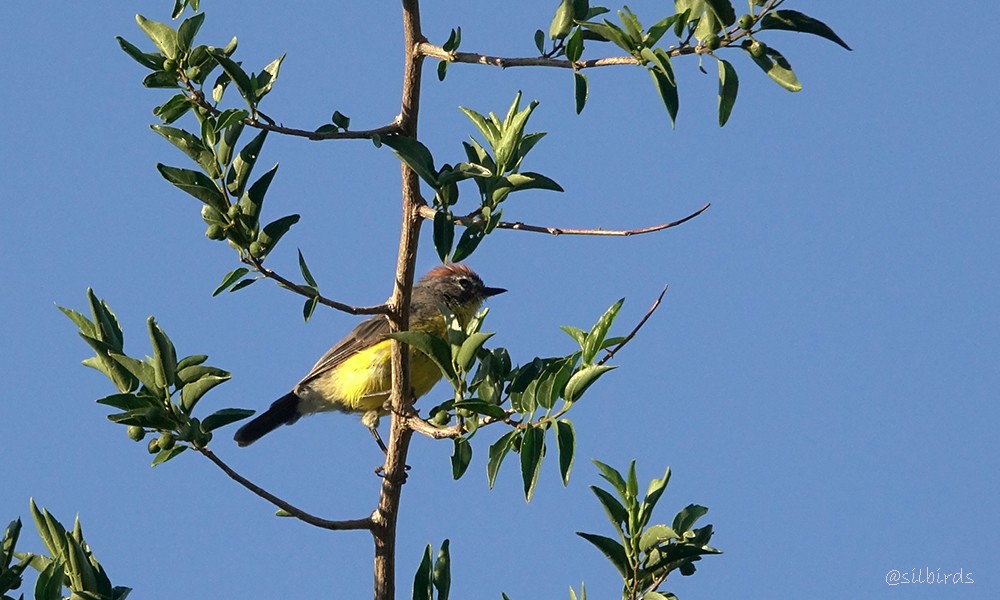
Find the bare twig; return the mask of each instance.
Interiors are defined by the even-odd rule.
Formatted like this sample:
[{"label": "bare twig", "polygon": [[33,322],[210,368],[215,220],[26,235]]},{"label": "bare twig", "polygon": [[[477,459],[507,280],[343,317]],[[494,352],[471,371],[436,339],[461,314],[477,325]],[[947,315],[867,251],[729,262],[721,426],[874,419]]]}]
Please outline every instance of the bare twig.
[{"label": "bare twig", "polygon": [[286,288],[298,294],[308,298],[316,297],[318,303],[353,315],[387,314],[389,310],[388,305],[384,304],[369,306],[353,306],[330,299],[318,294],[312,288],[300,285],[291,281],[270,269],[263,266],[259,259],[250,256],[243,258],[243,262],[251,266],[264,277],[275,281]]},{"label": "bare twig", "polygon": [[633,339],[638,332],[644,325],[659,306],[669,286],[665,285],[663,289],[651,307],[640,321],[624,339],[612,349],[607,351],[607,354],[596,364],[602,365],[612,358],[620,350],[629,342]]},{"label": "bare twig", "polygon": [[[626,230],[613,230],[600,228],[592,229],[579,229],[532,225],[519,222],[500,222],[496,228],[543,233],[553,235],[579,235],[602,236],[614,236],[625,237],[665,230],[682,224],[698,216],[710,207],[712,203],[708,203],[693,213],[675,221],[638,229]],[[464,226],[474,225],[480,223],[480,218],[474,214],[454,218],[455,223]],[[424,205],[420,209],[421,217],[432,220],[436,212],[432,207]]]},{"label": "bare twig", "polygon": [[270,493],[245,478],[230,467],[208,448],[195,448],[193,448],[211,461],[228,475],[232,479],[256,495],[271,503],[291,516],[316,527],[331,530],[372,530],[373,522],[371,518],[367,518],[348,520],[329,520],[317,517],[298,508]]}]

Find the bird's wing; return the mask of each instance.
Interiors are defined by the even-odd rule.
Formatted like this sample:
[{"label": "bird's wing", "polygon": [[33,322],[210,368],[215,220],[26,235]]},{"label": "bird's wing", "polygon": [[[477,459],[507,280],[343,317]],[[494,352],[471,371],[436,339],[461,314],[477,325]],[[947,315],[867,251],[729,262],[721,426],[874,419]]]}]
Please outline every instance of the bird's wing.
[{"label": "bird's wing", "polygon": [[342,363],[351,356],[385,339],[384,336],[390,331],[388,319],[383,315],[377,315],[364,321],[357,326],[346,336],[327,351],[318,361],[300,383],[300,385],[308,382]]}]

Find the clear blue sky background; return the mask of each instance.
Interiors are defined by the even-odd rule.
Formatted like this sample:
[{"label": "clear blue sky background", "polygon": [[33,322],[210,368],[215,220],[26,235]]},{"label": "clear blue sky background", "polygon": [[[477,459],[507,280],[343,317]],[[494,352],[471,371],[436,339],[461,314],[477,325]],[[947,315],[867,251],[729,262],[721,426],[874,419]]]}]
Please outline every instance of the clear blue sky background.
[{"label": "clear blue sky background", "polygon": [[[998,597],[998,400],[1000,333],[998,268],[998,45],[986,32],[1000,10],[986,1],[946,14],[965,23],[956,28],[929,4],[794,1],[787,4],[826,21],[856,50],[851,54],[820,38],[777,31],[763,38],[790,58],[806,89],[793,95],[772,84],[740,51],[729,53],[741,76],[740,98],[728,127],[716,127],[714,63],[704,77],[691,58],[675,62],[681,85],[681,114],[673,131],[645,72],[631,68],[593,70],[589,105],[575,117],[570,73],[453,65],[442,84],[427,61],[421,133],[440,161],[457,162],[472,127],[456,106],[503,112],[517,90],[541,101],[529,127],[549,132],[527,165],[562,182],[567,193],[523,193],[509,199],[506,218],[545,226],[631,228],[673,220],[712,202],[705,215],[673,231],[625,239],[593,239],[501,232],[490,238],[471,262],[489,283],[512,290],[492,301],[488,326],[519,361],[572,350],[559,324],[587,326],[618,297],[627,297],[617,330],[623,334],[642,316],[665,282],[671,284],[665,304],[573,414],[580,443],[570,488],[560,486],[554,460],[547,461],[536,498],[525,505],[514,463],[505,466],[495,490],[485,489],[485,450],[498,432],[477,435],[471,472],[458,483],[450,478],[450,444],[414,439],[399,531],[399,586],[406,598],[423,545],[451,538],[456,598],[565,598],[567,586],[586,581],[592,598],[618,597],[617,574],[574,530],[610,533],[602,511],[586,486],[599,482],[590,457],[621,467],[637,457],[641,479],[675,472],[657,515],[663,522],[691,501],[707,505],[722,556],[703,560],[694,578],[673,577],[666,587],[683,598]],[[146,128],[167,93],[138,86],[145,71],[119,51],[115,34],[151,49],[132,19],[135,12],[166,21],[171,2],[10,2],[0,27],[6,74],[2,107],[2,386],[0,519],[28,519],[29,496],[67,523],[80,514],[91,545],[117,584],[133,586],[138,598],[371,597],[371,540],[365,532],[327,533],[281,518],[193,452],[157,469],[93,401],[113,391],[105,378],[78,364],[89,352],[54,303],[83,310],[89,285],[118,312],[131,354],[148,353],[144,319],[154,313],[183,354],[205,353],[234,378],[205,398],[203,408],[262,407],[285,392],[357,319],[325,309],[304,325],[300,299],[267,283],[213,299],[210,293],[235,263],[234,252],[204,237],[198,202],[165,183],[152,167],[157,161],[187,167],[187,158]],[[360,129],[385,124],[398,112],[401,54],[397,4],[305,2],[274,12],[270,3],[203,1],[209,16],[199,39],[219,46],[238,34],[240,59],[254,70],[287,51],[280,79],[263,108],[289,126],[316,127],[339,109]],[[271,136],[260,164],[282,163],[269,195],[267,215],[302,214],[271,266],[294,276],[296,247],[302,248],[325,294],[350,303],[377,304],[389,293],[398,231],[398,160],[367,142],[317,143]],[[249,449],[237,449],[224,431],[212,445],[246,476],[300,506],[329,518],[364,517],[376,502],[378,450],[352,416],[319,416],[279,431]],[[534,28],[547,29],[555,3],[424,2],[424,32],[440,44],[461,24],[464,50],[531,56]],[[973,585],[891,588],[883,581],[889,569],[972,573]],[[637,1],[630,6],[649,23],[663,13],[663,2]],[[427,243],[418,258],[421,272],[436,262]],[[42,549],[29,525],[21,548]]]}]

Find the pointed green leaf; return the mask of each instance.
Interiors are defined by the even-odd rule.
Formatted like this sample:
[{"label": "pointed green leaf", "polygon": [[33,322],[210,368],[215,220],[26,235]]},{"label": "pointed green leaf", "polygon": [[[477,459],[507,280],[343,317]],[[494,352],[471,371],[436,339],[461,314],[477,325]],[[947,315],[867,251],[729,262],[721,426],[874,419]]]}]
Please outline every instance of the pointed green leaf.
[{"label": "pointed green leaf", "polygon": [[434,586],[438,592],[437,600],[448,600],[450,592],[451,577],[450,570],[450,561],[449,540],[445,539],[442,544],[434,563],[432,580]]},{"label": "pointed green leaf", "polygon": [[153,364],[158,389],[165,389],[175,382],[177,360],[174,346],[163,330],[156,322],[152,316],[147,319],[150,340],[154,353]]},{"label": "pointed green leaf", "polygon": [[626,486],[625,481],[617,470],[608,465],[596,460],[592,460],[592,461],[600,472],[602,477],[610,483],[612,484],[618,494],[622,497],[626,497]]},{"label": "pointed green leaf", "polygon": [[277,219],[265,226],[258,237],[258,241],[265,247],[265,254],[270,252],[275,246],[281,238],[285,235],[292,225],[296,224],[300,219],[300,215],[294,214]]},{"label": "pointed green leaf", "polygon": [[559,461],[560,471],[564,486],[568,486],[571,471],[575,457],[575,431],[572,422],[568,419],[563,418],[556,422],[556,437],[559,454]]},{"label": "pointed green leaf", "polygon": [[544,440],[545,428],[540,426],[531,425],[524,431],[524,435],[520,450],[520,460],[524,493],[526,502],[530,502],[537,483],[545,447]]},{"label": "pointed green leaf", "polygon": [[696,521],[708,512],[708,508],[697,504],[691,504],[686,507],[677,513],[673,521],[672,527],[677,533],[681,535],[690,530]]},{"label": "pointed green leaf", "polygon": [[754,62],[771,78],[777,83],[790,92],[797,92],[801,90],[802,86],[787,60],[778,51],[766,46],[764,53],[758,57],[751,53],[747,50]]},{"label": "pointed green leaf", "polygon": [[514,191],[519,191],[529,189],[540,189],[559,192],[565,191],[558,183],[546,176],[532,172],[524,172],[522,173],[512,173],[505,178],[511,185]]},{"label": "pointed green leaf", "polygon": [[[213,375],[205,376],[184,385],[181,390],[180,400],[180,404],[183,410],[188,414],[192,412],[196,404],[208,391],[216,386],[229,380],[231,375],[227,374],[225,376]],[[205,422],[208,422],[207,417]]]},{"label": "pointed green leaf", "polygon": [[452,262],[461,262],[470,256],[478,246],[486,234],[480,227],[472,227],[467,227],[460,238],[452,257]]},{"label": "pointed green leaf", "polygon": [[432,154],[426,146],[414,138],[398,135],[382,137],[382,143],[392,148],[399,159],[403,162],[431,187],[435,189],[439,187]]},{"label": "pointed green leaf", "polygon": [[422,559],[418,567],[414,578],[412,600],[433,600],[432,579],[432,575],[431,546],[428,544],[425,549]]},{"label": "pointed green leaf", "polygon": [[156,456],[155,456],[151,466],[155,467],[168,461],[185,451],[189,446],[178,444],[168,449],[159,451]]},{"label": "pointed green leaf", "polygon": [[485,342],[495,334],[492,332],[476,332],[467,337],[463,343],[459,352],[456,358],[457,365],[462,372],[468,372],[472,365],[474,360]]},{"label": "pointed green leaf", "polygon": [[298,252],[298,259],[301,272],[304,278],[308,285],[314,288],[318,288],[318,285],[312,275],[306,263],[303,255],[300,249]]},{"label": "pointed green leaf", "polygon": [[183,191],[191,195],[207,205],[222,213],[228,211],[229,206],[222,191],[218,187],[210,178],[200,172],[187,169],[171,167],[159,163],[155,166],[163,178]]},{"label": "pointed green leaf", "polygon": [[657,69],[648,69],[659,94],[667,110],[671,120],[672,128],[676,123],[676,118],[679,108],[679,97],[677,87],[668,76]]},{"label": "pointed green leaf", "polygon": [[599,349],[601,348],[609,330],[622,306],[625,298],[621,298],[605,311],[592,328],[588,334],[582,349],[582,359],[585,365],[593,362]]},{"label": "pointed green leaf", "polygon": [[177,33],[178,47],[181,54],[185,54],[191,49],[195,36],[200,29],[204,21],[205,17],[205,13],[199,13],[183,21],[179,27]]},{"label": "pointed green leaf", "polygon": [[724,126],[727,122],[730,116],[737,97],[739,83],[737,73],[731,64],[725,60],[719,59],[718,62],[719,82],[718,91],[718,100],[719,122],[720,127]]},{"label": "pointed green leaf", "polygon": [[164,56],[169,59],[178,59],[178,39],[177,32],[168,25],[155,21],[147,19],[141,15],[136,14],[136,20],[141,29],[146,33]]},{"label": "pointed green leaf", "polygon": [[303,309],[303,313],[304,321],[308,322],[313,314],[318,303],[319,298],[318,296],[314,296],[307,299],[304,304]]},{"label": "pointed green leaf", "polygon": [[773,29],[793,31],[807,33],[819,36],[829,40],[848,50],[853,50],[831,28],[821,21],[794,10],[782,9],[767,13],[760,21],[760,29]]},{"label": "pointed green leaf", "polygon": [[226,275],[223,279],[221,283],[212,294],[213,298],[233,285],[249,272],[249,269],[243,267],[239,267]]},{"label": "pointed green leaf", "polygon": [[440,210],[435,213],[433,224],[433,237],[434,245],[442,262],[446,262],[451,252],[454,240],[455,225],[448,210]]},{"label": "pointed green leaf", "polygon": [[163,60],[162,56],[148,54],[118,35],[116,39],[123,51],[141,65],[152,70],[158,70],[162,69]]},{"label": "pointed green leaf", "polygon": [[250,417],[256,412],[248,409],[227,408],[216,411],[204,419],[201,424],[202,430],[206,432],[212,431],[232,423]]},{"label": "pointed green leaf", "polygon": [[235,197],[242,197],[251,172],[259,156],[260,151],[268,133],[268,130],[262,130],[241,150],[233,161],[226,177],[226,183],[229,193]]},{"label": "pointed green leaf", "polygon": [[280,66],[286,55],[282,55],[267,65],[253,80],[254,90],[254,96],[258,102],[262,98],[271,90],[280,70]]},{"label": "pointed green leaf", "polygon": [[451,459],[453,474],[453,478],[458,481],[467,470],[472,458],[472,448],[467,439],[462,437],[454,438],[454,447]]},{"label": "pointed green leaf", "polygon": [[219,64],[225,72],[226,75],[236,84],[237,88],[241,95],[247,103],[252,112],[255,110],[257,98],[253,95],[253,85],[249,77],[239,64],[232,60],[224,51],[217,48],[210,48],[208,52]]},{"label": "pointed green leaf", "polygon": [[588,83],[586,75],[577,71],[574,71],[575,97],[575,109],[577,114],[580,114],[584,108],[588,97]]},{"label": "pointed green leaf", "polygon": [[400,341],[419,351],[429,357],[449,380],[455,380],[456,376],[451,363],[451,352],[450,345],[441,338],[422,331],[405,331],[386,334],[386,337]]},{"label": "pointed green leaf", "polygon": [[520,431],[515,429],[503,435],[493,444],[489,447],[489,458],[487,466],[487,475],[489,487],[492,489],[500,466],[514,443],[514,438],[520,434]]},{"label": "pointed green leaf", "polygon": [[601,551],[611,562],[626,581],[631,576],[625,549],[619,542],[603,536],[581,532],[577,532],[578,535],[591,543]]},{"label": "pointed green leaf", "polygon": [[568,35],[573,25],[573,0],[562,0],[556,11],[553,19],[550,25],[549,38],[553,40],[563,39]]},{"label": "pointed green leaf", "polygon": [[623,527],[628,522],[629,516],[627,511],[623,505],[611,494],[602,488],[595,486],[590,486],[591,491],[595,494],[605,511],[610,522],[620,531],[624,531]]},{"label": "pointed green leaf", "polygon": [[137,396],[133,394],[113,394],[97,400],[97,403],[113,407],[125,411],[137,410],[150,408],[155,401],[151,399]]}]

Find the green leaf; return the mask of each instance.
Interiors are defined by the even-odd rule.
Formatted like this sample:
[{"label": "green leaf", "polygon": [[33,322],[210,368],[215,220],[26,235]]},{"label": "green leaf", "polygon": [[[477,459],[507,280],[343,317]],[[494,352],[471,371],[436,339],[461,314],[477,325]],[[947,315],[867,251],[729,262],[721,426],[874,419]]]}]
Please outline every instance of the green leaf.
[{"label": "green leaf", "polygon": [[425,549],[422,559],[418,567],[414,578],[412,600],[433,600],[432,577],[431,544],[428,544]]},{"label": "green leaf", "polygon": [[591,543],[601,551],[610,561],[615,567],[623,578],[628,581],[630,576],[629,572],[628,561],[624,547],[618,542],[609,538],[599,535],[581,532],[576,532],[578,536],[582,537]]},{"label": "green leaf", "polygon": [[511,185],[514,191],[519,191],[529,189],[540,189],[559,192],[565,191],[558,183],[546,176],[532,172],[524,172],[522,173],[512,173],[505,178]]},{"label": "green leaf", "polygon": [[256,228],[258,224],[265,196],[270,184],[274,177],[278,168],[277,163],[249,187],[241,199],[240,203],[243,215],[249,217]]},{"label": "green leaf", "polygon": [[110,357],[118,364],[145,386],[151,390],[158,390],[158,384],[155,369],[152,365],[120,353],[111,353]]},{"label": "green leaf", "polygon": [[155,401],[148,398],[139,397],[133,394],[123,394],[119,393],[110,395],[97,400],[97,403],[113,407],[125,411],[144,409],[149,408]]},{"label": "green leaf", "polygon": [[555,430],[559,456],[559,466],[564,486],[568,486],[571,471],[575,457],[575,431],[572,422],[568,419],[563,418],[557,421]]},{"label": "green leaf", "polygon": [[489,447],[489,458],[487,466],[487,475],[489,487],[492,489],[500,466],[512,447],[516,436],[520,435],[520,431],[515,429],[510,431],[502,436],[493,444]]},{"label": "green leaf", "polygon": [[720,22],[726,27],[733,25],[736,21],[736,14],[731,2],[728,0],[704,0],[709,9],[713,11]]},{"label": "green leaf", "polygon": [[534,492],[538,479],[544,451],[544,438],[545,430],[543,426],[530,425],[525,429],[520,451],[520,460],[524,493],[526,502],[530,502]]},{"label": "green leaf", "polygon": [[444,81],[446,77],[447,70],[450,63],[445,60],[440,60],[437,65],[437,76],[440,81]]},{"label": "green leaf", "polygon": [[145,53],[140,49],[129,42],[120,36],[116,36],[116,40],[119,44],[123,51],[141,65],[152,70],[158,70],[162,69],[163,57],[158,55]]},{"label": "green leaf", "polygon": [[303,313],[304,321],[308,322],[313,314],[318,303],[319,298],[318,296],[314,296],[307,299],[304,304],[303,309]]},{"label": "green leaf", "polygon": [[675,127],[677,114],[679,109],[679,97],[676,84],[666,75],[657,69],[648,69],[659,94],[667,110],[671,120],[672,127]]},{"label": "green leaf", "polygon": [[137,23],[167,59],[178,59],[178,37],[177,32],[168,25],[147,19],[141,15],[136,14],[136,19]]},{"label": "green leaf", "polygon": [[249,77],[239,64],[232,60],[224,51],[217,48],[210,48],[208,52],[219,64],[222,68],[227,76],[236,84],[237,88],[248,105],[251,111],[255,110],[257,100],[254,95],[252,82]]},{"label": "green leaf", "polygon": [[639,543],[640,550],[645,553],[655,546],[673,539],[679,539],[680,536],[671,528],[665,525],[659,524],[651,527],[642,532]]},{"label": "green leaf", "polygon": [[622,306],[625,298],[621,298],[605,311],[592,328],[588,334],[582,349],[582,359],[585,365],[593,362],[597,353],[602,346],[609,330]]},{"label": "green leaf", "polygon": [[239,267],[226,275],[223,279],[221,284],[215,290],[212,294],[213,298],[233,285],[251,270],[244,267]]},{"label": "green leaf", "polygon": [[673,521],[673,528],[677,533],[682,535],[686,532],[689,531],[697,520],[708,512],[708,508],[697,504],[691,504],[686,507],[677,513]]},{"label": "green leaf", "polygon": [[150,340],[154,353],[153,361],[152,361],[158,389],[166,389],[175,382],[177,361],[174,345],[152,316],[147,319]]},{"label": "green leaf", "polygon": [[462,344],[461,348],[456,357],[456,362],[458,367],[461,372],[468,372],[472,365],[475,358],[486,341],[495,334],[492,332],[477,332],[468,336]]},{"label": "green leaf", "polygon": [[422,331],[404,331],[386,334],[387,338],[395,339],[404,343],[426,355],[434,362],[450,382],[456,379],[456,375],[451,364],[451,352],[450,345],[441,338]]},{"label": "green leaf", "polygon": [[428,148],[415,138],[399,135],[382,137],[382,143],[393,149],[398,158],[434,189],[439,188],[433,157]]},{"label": "green leaf", "polygon": [[451,459],[453,474],[453,478],[458,481],[467,470],[472,458],[472,448],[467,439],[463,437],[454,438],[454,449]]},{"label": "green leaf", "polygon": [[262,130],[241,150],[233,161],[226,178],[226,185],[230,194],[235,197],[242,197],[251,172],[258,158],[263,144],[268,134],[268,130]]},{"label": "green leaf", "polygon": [[591,460],[593,462],[600,472],[602,477],[610,483],[621,497],[625,497],[627,492],[625,481],[617,470],[597,460]]},{"label": "green leaf", "polygon": [[190,414],[199,400],[211,389],[220,384],[230,379],[228,372],[225,376],[215,375],[211,375],[200,378],[185,385],[181,388],[180,403],[183,410],[188,414]]},{"label": "green leaf", "polygon": [[584,108],[588,97],[588,83],[586,75],[577,71],[574,71],[574,83],[575,105],[576,114],[580,114]]},{"label": "green leaf", "polygon": [[603,39],[613,43],[631,54],[635,51],[633,45],[623,30],[605,19],[603,24],[588,22],[579,23],[581,26],[601,37]]},{"label": "green leaf", "polygon": [[214,151],[206,147],[200,138],[184,130],[162,125],[151,125],[152,129],[170,142],[197,163],[212,178],[218,177],[221,173]]},{"label": "green leaf", "polygon": [[470,256],[475,250],[485,236],[485,232],[481,228],[473,226],[474,227],[467,227],[460,238],[452,257],[452,262],[461,262]]},{"label": "green leaf", "polygon": [[563,39],[568,35],[573,25],[573,0],[562,0],[558,8],[550,25],[549,36],[551,40]]},{"label": "green leaf", "polygon": [[264,67],[261,73],[257,74],[252,83],[254,87],[254,98],[259,102],[272,88],[278,76],[280,66],[285,57],[285,53]]},{"label": "green leaf", "polygon": [[540,54],[544,54],[545,33],[541,29],[537,29],[534,34],[534,43]]},{"label": "green leaf", "polygon": [[256,412],[248,409],[227,408],[216,411],[204,419],[201,424],[202,431],[209,432],[235,422],[250,417]]},{"label": "green leaf", "polygon": [[177,41],[179,50],[181,54],[186,54],[191,48],[195,37],[204,22],[205,16],[204,12],[193,16],[183,21],[177,31]]},{"label": "green leaf", "polygon": [[778,51],[766,46],[764,54],[758,57],[746,50],[756,64],[771,78],[777,83],[787,90],[793,92],[797,92],[803,89],[801,85],[787,60]]},{"label": "green leaf", "polygon": [[433,224],[433,239],[434,245],[442,262],[447,262],[448,256],[450,255],[454,240],[455,225],[450,214],[447,210],[440,210],[435,213]]},{"label": "green leaf", "polygon": [[737,73],[731,64],[727,61],[720,59],[718,61],[719,82],[718,91],[718,100],[719,122],[720,127],[724,126],[727,122],[730,116],[737,97],[739,83]]},{"label": "green leaf", "polygon": [[213,181],[201,172],[180,168],[170,167],[159,163],[155,166],[163,178],[180,189],[221,213],[227,212],[229,207],[228,203],[223,193]]},{"label": "green leaf", "polygon": [[192,107],[192,103],[185,94],[181,93],[175,95],[162,105],[154,108],[153,114],[159,117],[163,123],[168,124],[174,122],[188,112]]},{"label": "green leaf", "polygon": [[231,288],[230,293],[235,292],[245,288],[252,284],[258,280],[255,278],[248,278],[241,281]]},{"label": "green leaf", "polygon": [[[499,143],[500,135],[500,131],[492,122],[476,111],[463,107],[459,107],[462,112],[469,118],[485,138],[487,142],[491,147],[495,147]],[[494,167],[487,165],[493,171],[497,170]]]},{"label": "green leaf", "polygon": [[772,29],[793,31],[817,35],[833,42],[848,50],[853,50],[831,28],[821,21],[794,10],[782,9],[767,13],[759,22],[760,29]]},{"label": "green leaf", "polygon": [[65,578],[63,561],[53,560],[40,573],[36,582],[34,593],[35,600],[62,600],[62,595],[63,583]]},{"label": "green leaf", "polygon": [[300,215],[294,214],[277,219],[265,226],[258,237],[258,241],[265,247],[265,251],[269,253],[283,236],[287,233],[290,227],[300,221]]},{"label": "green leaf", "polygon": [[591,491],[595,494],[605,511],[610,522],[620,531],[624,531],[623,528],[628,521],[629,517],[628,512],[624,506],[611,494],[602,488],[595,486],[590,486]]},{"label": "green leaf", "polygon": [[312,275],[307,265],[301,250],[298,250],[298,260],[301,273],[308,285],[314,288],[318,288],[318,285]]},{"label": "green leaf", "polygon": [[453,408],[469,410],[482,415],[496,419],[504,419],[507,415],[505,409],[497,404],[488,402],[480,399],[470,399],[454,403]]},{"label": "green leaf", "polygon": [[450,561],[449,540],[445,539],[442,543],[434,564],[432,581],[434,586],[438,592],[437,600],[448,600],[450,592],[451,577],[450,574]]},{"label": "green leaf", "polygon": [[155,456],[151,466],[155,467],[168,461],[177,456],[189,447],[178,443],[169,449],[159,451],[156,456]]},{"label": "green leaf", "polygon": [[147,88],[160,88],[164,89],[173,88],[179,88],[176,72],[155,71],[146,76],[142,81],[142,85]]}]

